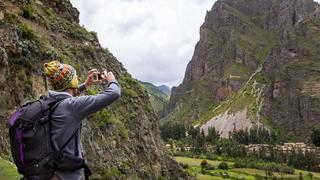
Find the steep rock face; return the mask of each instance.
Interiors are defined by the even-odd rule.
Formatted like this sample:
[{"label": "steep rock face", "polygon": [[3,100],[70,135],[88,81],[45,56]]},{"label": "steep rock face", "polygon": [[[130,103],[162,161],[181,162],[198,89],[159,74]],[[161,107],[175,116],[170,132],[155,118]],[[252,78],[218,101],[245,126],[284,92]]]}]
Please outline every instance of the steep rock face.
[{"label": "steep rock face", "polygon": [[226,112],[234,113],[248,108],[247,118],[251,120],[253,124],[259,124],[262,120],[266,126],[285,128],[289,135],[295,135],[300,137],[306,137],[310,131],[305,131],[315,124],[320,123],[318,85],[320,74],[316,69],[320,67],[319,58],[320,47],[319,42],[320,25],[319,14],[319,5],[311,0],[219,0],[207,14],[204,24],[200,27],[200,39],[196,46],[192,60],[188,64],[183,82],[177,87],[173,88],[171,99],[164,112],[164,116],[161,121],[180,121],[185,123],[202,124],[213,118]]},{"label": "steep rock face", "polygon": [[[93,67],[112,70],[119,81],[122,88],[122,97],[108,108],[88,118],[84,122],[82,145],[86,159],[95,172],[95,176],[116,177],[120,179],[135,177],[145,179],[153,179],[164,176],[170,178],[185,177],[181,169],[171,156],[166,153],[161,142],[154,112],[150,107],[148,96],[136,80],[132,78],[118,61],[108,50],[101,47],[94,32],[88,32],[78,24],[79,12],[66,0],[45,1],[31,0],[6,0],[0,2],[0,126],[0,156],[10,159],[10,155],[6,120],[17,105],[28,99],[35,99],[48,90],[48,85],[42,74],[42,64],[49,59],[58,59],[75,67],[82,82],[86,75],[86,71]],[[100,87],[93,87],[88,90],[87,94],[95,94],[99,92]]]}]

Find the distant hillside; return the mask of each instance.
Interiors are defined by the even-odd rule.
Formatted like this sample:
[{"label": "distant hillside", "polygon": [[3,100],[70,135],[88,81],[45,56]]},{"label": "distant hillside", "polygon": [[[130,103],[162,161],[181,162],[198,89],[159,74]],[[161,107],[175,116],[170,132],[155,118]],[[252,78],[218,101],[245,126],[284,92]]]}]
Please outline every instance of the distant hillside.
[{"label": "distant hillside", "polygon": [[155,111],[156,112],[158,113],[163,110],[163,109],[167,104],[169,100],[170,96],[170,89],[169,87],[164,85],[160,86],[156,86],[151,83],[146,82],[142,82],[140,81],[141,84],[145,89],[148,93],[152,107]]},{"label": "distant hillside", "polygon": [[172,94],[171,93],[171,88],[165,85],[160,85],[162,86],[158,86],[158,89],[164,93],[168,95]]}]

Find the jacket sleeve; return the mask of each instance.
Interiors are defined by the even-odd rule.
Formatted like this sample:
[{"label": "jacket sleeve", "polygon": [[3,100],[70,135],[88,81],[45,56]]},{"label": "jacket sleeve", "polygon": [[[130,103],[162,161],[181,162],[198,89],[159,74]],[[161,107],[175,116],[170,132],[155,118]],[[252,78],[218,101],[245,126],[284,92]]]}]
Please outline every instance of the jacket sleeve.
[{"label": "jacket sleeve", "polygon": [[79,120],[104,108],[109,105],[113,102],[120,97],[121,93],[120,87],[117,81],[113,80],[113,81],[109,82],[106,89],[96,95],[91,95],[76,97],[70,98],[70,102],[69,102],[74,113],[79,119]]},{"label": "jacket sleeve", "polygon": [[86,90],[86,88],[85,83],[83,83],[79,85],[79,88],[80,92],[84,92],[82,91]]}]

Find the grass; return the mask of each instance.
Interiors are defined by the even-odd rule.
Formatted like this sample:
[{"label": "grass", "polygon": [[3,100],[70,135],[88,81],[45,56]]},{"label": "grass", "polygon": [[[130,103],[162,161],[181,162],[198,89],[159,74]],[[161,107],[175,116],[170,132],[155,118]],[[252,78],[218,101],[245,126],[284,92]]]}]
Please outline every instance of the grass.
[{"label": "grass", "polygon": [[[187,164],[191,166],[185,171],[192,175],[196,176],[198,180],[208,180],[215,179],[213,180],[226,179],[233,179],[242,178],[248,180],[255,180],[257,176],[265,177],[266,171],[262,170],[247,168],[232,168],[232,167],[234,163],[232,162],[227,162],[230,168],[228,171],[217,169],[218,165],[223,161],[213,160],[206,160],[208,163],[215,167],[215,170],[213,170],[207,171],[216,175],[217,176],[213,176],[208,174],[202,174],[200,173],[201,169],[200,164],[204,159],[191,158],[185,157],[176,157],[176,161],[180,163]],[[295,174],[283,174],[283,179],[299,179],[299,176],[300,172],[302,173],[304,180],[307,180],[312,179],[306,175],[310,172],[301,170],[295,170]],[[316,173],[312,172],[313,176],[313,179],[320,179],[320,173]],[[221,173],[225,173],[226,171],[230,177],[231,178],[224,178],[220,176]],[[280,179],[282,178],[282,175],[276,172],[272,172],[274,176]]]},{"label": "grass", "polygon": [[10,180],[19,180],[21,178],[17,171],[17,170],[14,164],[11,163],[1,158],[0,159],[0,175],[1,179]]},{"label": "grass", "polygon": [[[191,166],[200,166],[200,163],[204,160],[205,160],[205,159],[199,159],[186,157],[176,157],[176,159],[177,161],[182,163],[189,164]],[[214,160],[207,160],[206,158],[206,160],[207,162],[216,168],[222,161]],[[235,163],[232,162],[227,162],[228,165],[231,166]]]}]

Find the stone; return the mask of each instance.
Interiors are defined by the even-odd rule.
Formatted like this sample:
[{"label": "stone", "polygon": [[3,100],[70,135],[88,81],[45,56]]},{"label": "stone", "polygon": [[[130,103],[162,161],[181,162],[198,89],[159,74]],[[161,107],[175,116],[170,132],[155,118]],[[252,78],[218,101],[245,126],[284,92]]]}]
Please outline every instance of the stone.
[{"label": "stone", "polygon": [[0,47],[0,68],[6,67],[8,64],[8,57],[4,48]]},{"label": "stone", "polygon": [[2,11],[0,11],[0,21],[4,19],[4,12]]}]

